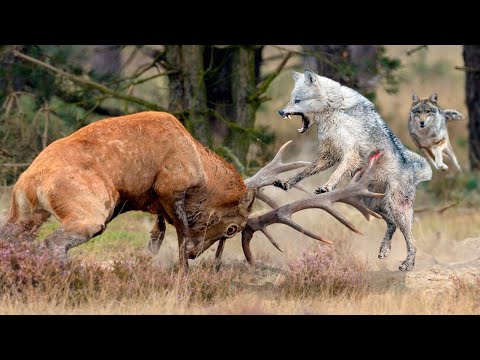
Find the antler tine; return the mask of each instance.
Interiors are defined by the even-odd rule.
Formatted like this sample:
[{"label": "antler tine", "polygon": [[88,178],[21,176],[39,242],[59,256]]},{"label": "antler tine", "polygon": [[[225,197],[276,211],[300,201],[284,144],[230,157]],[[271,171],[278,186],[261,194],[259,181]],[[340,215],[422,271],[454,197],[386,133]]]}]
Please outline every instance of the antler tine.
[{"label": "antler tine", "polygon": [[265,194],[264,189],[259,189],[257,193],[256,198],[260,200],[269,206],[273,209],[275,209],[279,207],[278,203]]},{"label": "antler tine", "polygon": [[272,161],[259,170],[256,174],[249,178],[244,181],[247,188],[252,189],[257,189],[264,186],[271,185],[276,180],[278,175],[284,172],[296,169],[307,166],[311,164],[310,162],[300,161],[293,162],[287,163],[283,163],[283,156],[287,148],[292,141],[291,139],[281,147],[275,156]]},{"label": "antler tine", "polygon": [[[269,196],[265,194],[264,188],[260,188],[257,192],[256,199],[260,200],[269,206],[273,209],[279,208],[279,204]],[[306,188],[302,186],[297,186],[298,184],[293,187],[297,187],[300,190],[310,195],[310,194]]]},{"label": "antler tine", "polygon": [[380,218],[378,214],[368,208],[361,202],[361,198],[368,197],[378,198],[386,195],[369,191],[368,188],[373,179],[373,168],[378,161],[382,156],[381,152],[378,150],[370,155],[366,169],[359,172],[355,175],[350,183],[344,189],[337,189],[330,192],[319,195],[313,195],[279,207],[264,214],[253,218],[249,218],[245,227],[242,232],[242,245],[247,261],[251,264],[255,263],[250,249],[250,242],[253,236],[256,231],[262,231],[273,244],[278,247],[268,232],[266,232],[266,227],[275,223],[281,223],[287,225],[311,238],[331,244],[332,242],[315,233],[305,229],[291,219],[292,214],[305,209],[318,208],[327,212],[352,231],[361,234],[363,234],[357,229],[337,210],[332,206],[336,202],[342,202],[352,206],[364,215],[367,220],[369,220],[369,215]]}]

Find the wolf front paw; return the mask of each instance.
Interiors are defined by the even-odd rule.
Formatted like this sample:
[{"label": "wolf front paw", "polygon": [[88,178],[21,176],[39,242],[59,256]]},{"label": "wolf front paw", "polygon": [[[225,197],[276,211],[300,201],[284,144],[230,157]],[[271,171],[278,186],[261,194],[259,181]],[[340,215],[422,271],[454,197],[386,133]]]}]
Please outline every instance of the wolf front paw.
[{"label": "wolf front paw", "polygon": [[438,166],[438,169],[442,171],[448,171],[448,166],[446,164],[442,164]]},{"label": "wolf front paw", "polygon": [[319,187],[314,193],[316,194],[320,194],[328,192],[332,190],[329,186],[324,185],[324,186]]},{"label": "wolf front paw", "polygon": [[278,187],[286,191],[287,191],[291,188],[291,184],[287,181],[280,180],[276,180],[273,184],[273,186]]},{"label": "wolf front paw", "polygon": [[386,243],[382,243],[382,244],[379,251],[378,258],[381,259],[388,257],[388,256],[390,253],[391,249],[391,245]]}]

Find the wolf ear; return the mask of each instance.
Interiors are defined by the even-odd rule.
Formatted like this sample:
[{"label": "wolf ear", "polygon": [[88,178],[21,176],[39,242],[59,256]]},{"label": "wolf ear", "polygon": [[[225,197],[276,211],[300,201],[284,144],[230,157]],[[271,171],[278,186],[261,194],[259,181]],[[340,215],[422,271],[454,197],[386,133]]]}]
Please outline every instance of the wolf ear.
[{"label": "wolf ear", "polygon": [[413,104],[415,104],[419,102],[420,100],[420,99],[416,94],[415,92],[412,92],[412,100]]},{"label": "wolf ear", "polygon": [[305,84],[309,85],[313,84],[317,80],[316,75],[314,72],[308,69],[305,69],[304,75],[305,77]]},{"label": "wolf ear", "polygon": [[437,104],[438,99],[438,95],[437,93],[433,93],[429,98],[429,101],[434,104]]},{"label": "wolf ear", "polygon": [[302,74],[298,72],[294,71],[291,72],[293,73],[291,73],[294,80],[296,81],[300,78]]}]

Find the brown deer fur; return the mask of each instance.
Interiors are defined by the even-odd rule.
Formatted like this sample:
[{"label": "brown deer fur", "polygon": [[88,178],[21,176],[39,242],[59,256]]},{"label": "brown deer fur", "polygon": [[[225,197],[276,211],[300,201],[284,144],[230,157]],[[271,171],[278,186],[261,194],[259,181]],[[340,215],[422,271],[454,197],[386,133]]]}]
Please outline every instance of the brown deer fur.
[{"label": "brown deer fur", "polygon": [[70,248],[85,242],[104,231],[107,223],[119,214],[131,210],[139,210],[159,215],[152,231],[149,249],[157,253],[163,239],[165,230],[165,219],[176,227],[179,241],[180,261],[184,268],[188,267],[187,248],[190,258],[197,256],[217,240],[231,236],[245,225],[255,195],[247,189],[240,174],[227,162],[206,148],[193,138],[173,115],[160,112],[143,112],[130,115],[105,119],[91,124],[62,139],[57,140],[43,150],[18,180],[13,189],[11,208],[5,224],[0,233],[5,239],[28,235],[35,236],[41,224],[52,214],[61,222],[61,227],[46,238],[46,243],[52,251],[64,257]]}]

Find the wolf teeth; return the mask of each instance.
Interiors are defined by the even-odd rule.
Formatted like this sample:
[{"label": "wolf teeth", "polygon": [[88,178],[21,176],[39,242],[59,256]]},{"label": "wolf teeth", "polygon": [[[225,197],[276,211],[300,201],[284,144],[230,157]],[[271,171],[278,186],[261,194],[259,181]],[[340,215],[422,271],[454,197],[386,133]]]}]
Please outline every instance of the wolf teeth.
[{"label": "wolf teeth", "polygon": [[296,130],[299,130],[297,131],[301,133],[302,132],[302,128],[300,128]]},{"label": "wolf teeth", "polygon": [[291,115],[289,114],[287,115],[288,119],[291,119]]}]

